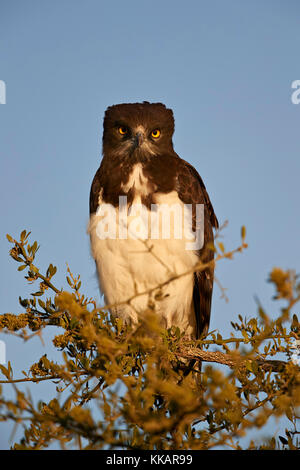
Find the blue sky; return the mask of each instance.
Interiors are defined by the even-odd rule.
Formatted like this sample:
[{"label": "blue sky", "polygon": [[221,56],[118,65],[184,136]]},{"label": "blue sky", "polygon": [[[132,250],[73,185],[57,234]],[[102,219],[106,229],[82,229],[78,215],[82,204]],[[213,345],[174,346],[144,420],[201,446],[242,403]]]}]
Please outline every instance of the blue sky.
[{"label": "blue sky", "polygon": [[[239,242],[241,225],[246,225],[249,249],[231,261],[224,261],[218,265],[216,273],[229,298],[225,303],[217,286],[214,292],[211,327],[226,335],[230,330],[230,323],[239,314],[251,316],[257,312],[254,296],[258,296],[271,315],[276,314],[278,307],[271,299],[273,290],[266,280],[273,265],[299,270],[299,249],[300,227],[299,210],[300,188],[298,181],[300,172],[299,138],[300,106],[291,103],[291,83],[300,77],[298,54],[300,42],[300,6],[298,1],[256,0],[242,2],[238,0],[137,1],[65,0],[40,1],[2,0],[0,7],[0,79],[6,83],[6,105],[0,104],[0,200],[1,312],[21,312],[17,296],[26,296],[30,291],[16,265],[8,256],[9,245],[5,233],[17,237],[24,228],[32,232],[32,240],[38,240],[41,246],[38,255],[39,265],[47,268],[50,261],[58,267],[57,287],[65,286],[66,261],[74,273],[81,273],[84,292],[100,300],[86,229],[88,218],[88,201],[90,185],[101,158],[101,139],[103,115],[107,106],[122,102],[161,101],[173,109],[175,117],[174,147],[177,153],[195,166],[203,178],[220,222],[229,221],[222,240],[227,248],[235,248]],[[44,334],[45,346],[37,339],[27,343],[0,334],[7,347],[7,360],[11,360],[17,378],[39,356],[45,353],[51,358],[59,358],[51,344],[52,332]],[[50,383],[30,386],[34,398],[47,400],[54,389]],[[11,425],[0,424],[0,448],[7,448]]]}]

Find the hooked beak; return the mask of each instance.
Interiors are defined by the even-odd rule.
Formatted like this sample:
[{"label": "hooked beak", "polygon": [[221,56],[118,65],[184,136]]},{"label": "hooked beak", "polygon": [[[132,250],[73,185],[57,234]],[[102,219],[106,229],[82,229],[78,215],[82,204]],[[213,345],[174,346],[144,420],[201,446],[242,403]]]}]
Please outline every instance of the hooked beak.
[{"label": "hooked beak", "polygon": [[140,146],[142,144],[143,140],[143,136],[142,132],[137,132],[133,140],[134,146],[136,148]]}]

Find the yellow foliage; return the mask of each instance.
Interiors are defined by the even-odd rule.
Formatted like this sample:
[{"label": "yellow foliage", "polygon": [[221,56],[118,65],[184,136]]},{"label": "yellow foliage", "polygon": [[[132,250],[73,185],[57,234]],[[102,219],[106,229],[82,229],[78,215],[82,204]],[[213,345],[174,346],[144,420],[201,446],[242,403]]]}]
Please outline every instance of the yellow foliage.
[{"label": "yellow foliage", "polygon": [[[295,354],[291,341],[300,338],[298,317],[291,314],[291,309],[300,299],[300,286],[293,272],[274,267],[269,278],[276,290],[276,297],[285,300],[286,306],[273,321],[259,305],[258,316],[247,320],[239,315],[237,321],[231,323],[234,330],[228,338],[223,338],[220,333],[211,332],[196,345],[175,328],[164,330],[150,304],[137,325],[128,325],[112,317],[105,308],[97,308],[95,300],[86,298],[80,291],[80,276],[75,277],[68,266],[67,275],[68,291],[62,291],[55,287],[52,280],[57,270],[51,263],[45,275],[33,264],[38,245],[36,241],[31,247],[28,243],[29,233],[23,231],[19,242],[8,236],[9,242],[15,244],[9,254],[21,265],[19,271],[28,270],[25,280],[31,283],[38,282],[38,290],[28,299],[19,299],[25,312],[18,315],[9,313],[0,315],[0,328],[27,340],[36,334],[42,335],[44,328],[54,325],[62,330],[53,339],[53,346],[63,352],[61,364],[54,363],[45,355],[30,366],[22,379],[14,379],[11,364],[0,367],[3,378],[0,393],[0,419],[11,419],[26,426],[23,439],[14,449],[44,449],[53,442],[59,442],[62,448],[84,446],[88,449],[118,448],[131,449],[211,449],[221,447],[240,448],[240,439],[252,428],[260,428],[266,424],[271,416],[286,416],[296,430],[300,404],[300,378],[299,365],[292,360]],[[30,396],[19,389],[19,382],[39,382],[48,380],[55,381],[58,396],[47,402],[33,403]],[[248,448],[299,448],[296,431],[277,441],[274,437],[266,444],[251,442]],[[231,258],[247,246],[244,241],[246,233],[244,227],[241,232],[242,246],[228,253],[223,243],[219,243],[220,259]],[[5,387],[12,382],[16,393],[15,401],[5,397]],[[46,293],[53,292],[53,298],[42,297]],[[201,373],[198,366],[202,360]]]}]

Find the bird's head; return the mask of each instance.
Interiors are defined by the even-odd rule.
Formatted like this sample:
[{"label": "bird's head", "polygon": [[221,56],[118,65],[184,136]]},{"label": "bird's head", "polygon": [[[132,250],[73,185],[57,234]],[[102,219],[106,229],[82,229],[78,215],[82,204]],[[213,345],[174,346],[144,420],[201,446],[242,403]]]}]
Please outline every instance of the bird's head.
[{"label": "bird's head", "polygon": [[122,159],[131,159],[139,160],[148,159],[154,156],[162,155],[173,151],[172,137],[174,130],[174,120],[172,110],[167,108],[161,103],[152,103],[144,102],[142,103],[136,103],[120,104],[109,107],[105,113],[104,121],[103,144],[103,152],[104,156]]}]

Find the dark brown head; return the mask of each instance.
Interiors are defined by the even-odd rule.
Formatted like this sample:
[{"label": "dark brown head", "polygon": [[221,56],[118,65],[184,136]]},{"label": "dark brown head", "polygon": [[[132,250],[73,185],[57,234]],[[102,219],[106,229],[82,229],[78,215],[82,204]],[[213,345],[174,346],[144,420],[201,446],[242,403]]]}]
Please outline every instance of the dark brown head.
[{"label": "dark brown head", "polygon": [[173,153],[173,148],[172,137],[174,130],[174,120],[172,110],[167,108],[161,103],[154,103],[145,102],[141,103],[132,103],[115,105],[107,108],[104,119],[103,146],[103,153],[104,157],[108,157],[124,159],[143,160],[151,158],[151,156]]}]

